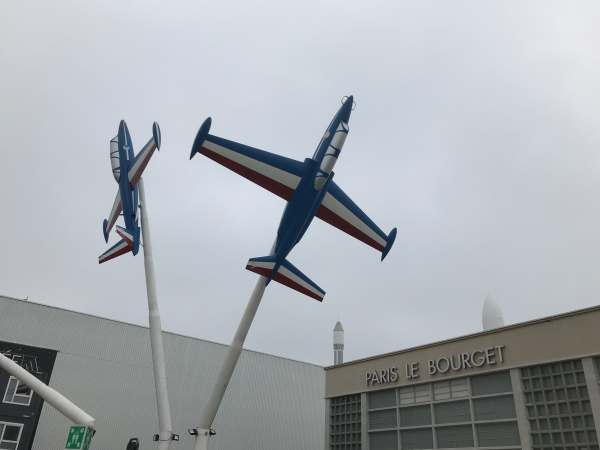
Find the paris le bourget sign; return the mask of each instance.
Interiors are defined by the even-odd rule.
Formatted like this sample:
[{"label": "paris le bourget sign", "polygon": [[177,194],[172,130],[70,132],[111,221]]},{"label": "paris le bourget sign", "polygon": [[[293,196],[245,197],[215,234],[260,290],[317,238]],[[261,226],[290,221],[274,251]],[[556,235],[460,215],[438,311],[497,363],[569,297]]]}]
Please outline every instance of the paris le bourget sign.
[{"label": "paris le bourget sign", "polygon": [[367,386],[371,387],[399,382],[402,377],[409,381],[415,381],[419,379],[424,370],[431,377],[453,373],[457,373],[474,368],[491,367],[504,364],[505,345],[499,345],[490,347],[478,349],[473,351],[460,353],[429,360],[422,366],[419,361],[410,361],[397,366],[393,366],[381,369],[373,370],[368,370],[365,375],[365,379]]}]

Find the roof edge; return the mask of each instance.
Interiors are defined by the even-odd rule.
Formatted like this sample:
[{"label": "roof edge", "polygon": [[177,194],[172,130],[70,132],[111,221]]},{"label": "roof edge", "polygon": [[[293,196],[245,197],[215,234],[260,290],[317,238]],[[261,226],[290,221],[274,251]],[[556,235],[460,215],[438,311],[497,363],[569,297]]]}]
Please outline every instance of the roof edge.
[{"label": "roof edge", "polygon": [[353,360],[339,364],[324,367],[325,371],[360,363],[397,355],[433,347],[445,344],[496,333],[541,323],[584,314],[600,310],[600,305],[594,306],[557,314],[514,324],[460,336],[404,349]]},{"label": "roof edge", "polygon": [[[0,294],[0,300],[5,299],[11,301],[19,302],[34,305],[84,316],[130,326],[146,329],[150,327],[142,325],[92,314],[68,309],[61,307],[46,304],[29,300],[29,298],[21,299]],[[323,369],[323,366],[313,363],[259,351],[249,349],[244,347],[243,351],[264,355],[276,358],[312,366]],[[180,337],[227,347],[230,345],[206,339],[205,339],[165,330],[163,328],[162,332],[171,335]]]}]

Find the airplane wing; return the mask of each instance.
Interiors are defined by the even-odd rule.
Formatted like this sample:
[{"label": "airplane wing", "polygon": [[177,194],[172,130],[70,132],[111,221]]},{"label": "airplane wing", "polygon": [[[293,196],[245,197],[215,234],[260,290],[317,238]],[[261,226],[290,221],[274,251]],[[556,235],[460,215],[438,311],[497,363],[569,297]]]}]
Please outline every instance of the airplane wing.
[{"label": "airplane wing", "polygon": [[332,180],[330,183],[328,190],[316,214],[317,217],[374,248],[382,252],[382,259],[385,257],[391,248],[396,236],[396,231],[395,227],[388,236],[348,197],[340,187]]},{"label": "airplane wing", "polygon": [[303,174],[304,164],[298,161],[208,134],[210,127],[211,121],[209,117],[200,128],[193,145],[190,160],[197,152],[202,154],[286,200],[290,200]]},{"label": "airplane wing", "polygon": [[160,149],[161,139],[160,130],[158,124],[154,121],[153,128],[153,136],[139,152],[135,157],[133,162],[128,172],[128,178],[130,185],[132,188],[136,186],[143,172],[156,149]]},{"label": "airplane wing", "polygon": [[122,206],[120,192],[121,191],[117,190],[116,196],[108,219],[105,219],[103,223],[103,231],[104,237],[106,242],[108,242],[108,237],[111,230],[119,216],[122,210]]}]

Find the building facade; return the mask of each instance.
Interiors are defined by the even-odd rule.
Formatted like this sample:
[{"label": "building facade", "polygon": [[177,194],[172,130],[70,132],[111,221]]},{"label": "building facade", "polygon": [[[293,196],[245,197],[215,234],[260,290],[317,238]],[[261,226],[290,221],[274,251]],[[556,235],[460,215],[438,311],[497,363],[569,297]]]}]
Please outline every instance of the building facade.
[{"label": "building facade", "polygon": [[[151,437],[158,431],[155,397],[148,329],[143,327],[0,296],[0,350],[49,384],[96,418],[97,429],[92,448],[98,450],[123,450],[131,437],[139,437],[142,449],[157,448]],[[217,434],[210,441],[210,450],[277,450],[286,449],[311,450],[322,448],[324,428],[324,372],[322,367],[262,353],[244,350],[214,424]],[[228,346],[171,333],[164,333],[167,373],[174,430],[182,439],[171,448],[189,449],[194,443],[186,430],[196,425],[219,371]],[[70,422],[24,386],[0,371],[0,450],[64,450]]]},{"label": "building facade", "polygon": [[598,431],[600,427],[600,306],[547,318],[499,328],[463,337],[351,362],[326,368],[326,448],[330,450],[359,450],[471,449],[500,450],[598,450]]}]

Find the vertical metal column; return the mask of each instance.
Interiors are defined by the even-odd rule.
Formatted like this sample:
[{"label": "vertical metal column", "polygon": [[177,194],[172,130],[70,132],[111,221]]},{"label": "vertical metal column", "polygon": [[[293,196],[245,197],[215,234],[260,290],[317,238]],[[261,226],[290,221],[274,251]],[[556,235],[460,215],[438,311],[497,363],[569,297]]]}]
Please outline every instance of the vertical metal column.
[{"label": "vertical metal column", "polygon": [[589,397],[597,436],[600,437],[600,389],[598,376],[594,364],[593,358],[582,358],[582,364]]},{"label": "vertical metal column", "polygon": [[324,437],[324,450],[329,450],[330,446],[330,437],[331,415],[331,400],[327,398],[325,400],[325,421],[324,432],[325,430]]},{"label": "vertical metal column", "polygon": [[524,395],[521,378],[520,369],[514,368],[510,370],[510,375],[516,414],[519,434],[521,442],[521,446],[523,450],[531,450],[532,446],[531,431],[526,408]]},{"label": "vertical metal column", "polygon": [[368,401],[367,394],[368,393],[364,392],[360,394],[361,396],[361,450],[369,450],[368,422]]},{"label": "vertical metal column", "polygon": [[165,356],[162,335],[162,330],[160,314],[157,299],[151,239],[148,221],[148,211],[144,188],[143,179],[140,179],[138,184],[140,199],[141,221],[145,274],[148,303],[149,319],[149,327],[153,367],[158,415],[159,433],[159,450],[168,450],[173,439],[171,414],[168,393]]}]

